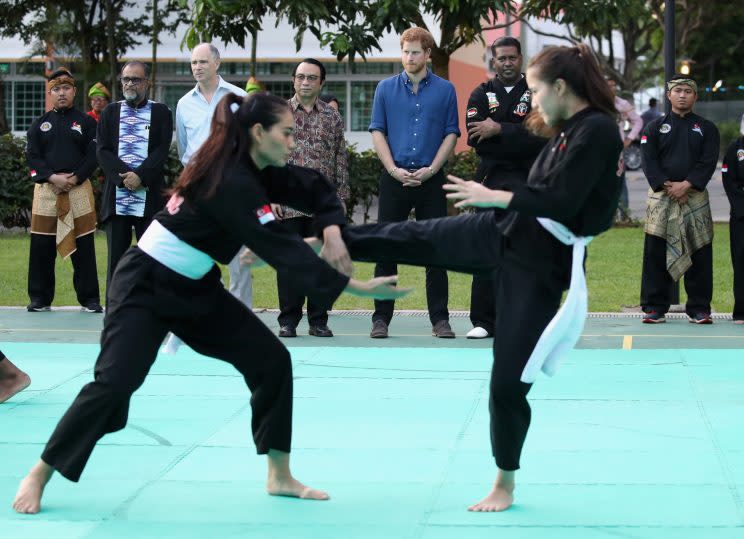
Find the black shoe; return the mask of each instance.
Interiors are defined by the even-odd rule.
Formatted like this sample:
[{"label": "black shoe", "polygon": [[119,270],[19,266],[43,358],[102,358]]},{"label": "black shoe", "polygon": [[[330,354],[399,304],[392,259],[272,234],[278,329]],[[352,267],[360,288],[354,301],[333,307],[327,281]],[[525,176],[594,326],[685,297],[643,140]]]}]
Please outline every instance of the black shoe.
[{"label": "black shoe", "polygon": [[27,306],[27,311],[30,312],[49,312],[52,308],[48,305],[44,305],[35,303],[32,303]]},{"label": "black shoe", "polygon": [[319,337],[333,337],[333,334],[330,328],[326,325],[311,325],[309,328],[309,335]]},{"label": "black shoe", "polygon": [[441,320],[435,324],[432,328],[432,335],[438,338],[455,338],[455,334],[447,320]]},{"label": "black shoe", "polygon": [[372,329],[370,333],[370,338],[388,338],[388,325],[384,321],[380,320],[374,320],[373,323]]},{"label": "black shoe", "polygon": [[297,337],[296,329],[294,327],[287,325],[283,326],[282,325],[279,331],[278,334],[279,337],[290,338]]},{"label": "black shoe", "polygon": [[91,303],[82,307],[81,310],[82,312],[91,313],[103,313],[103,307],[98,303]]}]

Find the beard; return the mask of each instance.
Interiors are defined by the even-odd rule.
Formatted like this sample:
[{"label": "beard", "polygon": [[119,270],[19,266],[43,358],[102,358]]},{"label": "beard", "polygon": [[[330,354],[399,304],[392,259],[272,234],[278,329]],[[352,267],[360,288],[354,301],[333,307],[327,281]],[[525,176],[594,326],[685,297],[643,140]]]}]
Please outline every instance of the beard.
[{"label": "beard", "polygon": [[131,105],[135,105],[139,103],[141,100],[141,96],[136,92],[123,92],[123,96],[126,102]]}]

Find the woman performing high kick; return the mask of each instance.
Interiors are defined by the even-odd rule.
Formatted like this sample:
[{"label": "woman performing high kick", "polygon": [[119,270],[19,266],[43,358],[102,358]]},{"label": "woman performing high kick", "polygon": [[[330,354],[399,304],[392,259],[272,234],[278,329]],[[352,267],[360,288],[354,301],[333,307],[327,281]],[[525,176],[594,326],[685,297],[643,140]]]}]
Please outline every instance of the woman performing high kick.
[{"label": "woman performing high kick", "polygon": [[[157,216],[136,247],[129,250],[121,260],[113,277],[93,382],[85,385],[57,426],[39,460],[21,483],[13,505],[19,513],[38,513],[45,485],[54,471],[77,482],[97,441],[105,434],[122,429],[126,424],[130,398],[143,382],[167,333],[171,331],[196,351],[231,363],[243,376],[251,394],[253,438],[259,454],[268,454],[268,494],[323,500],[328,494],[305,486],[294,478],[289,467],[292,425],[292,372],[289,352],[272,332],[249,310],[223,288],[215,261],[227,264],[244,243],[280,272],[291,274],[298,293],[311,297],[316,304],[328,309],[342,291],[371,298],[394,299],[406,294],[393,286],[396,277],[379,278],[364,282],[351,279],[335,268],[350,274],[351,262],[342,240],[339,226],[345,223],[344,211],[331,184],[316,171],[284,165],[294,145],[294,119],[286,100],[266,94],[254,94],[244,99],[230,93],[218,105],[208,139],[183,172],[166,207]],[[323,236],[323,261],[303,239],[282,232],[271,210],[271,203],[284,204],[314,214],[318,234]]]},{"label": "woman performing high kick", "polygon": [[[521,452],[530,423],[531,411],[526,397],[537,371],[554,372],[561,353],[572,348],[581,332],[586,314],[586,297],[583,264],[585,243],[611,226],[620,191],[622,145],[616,127],[614,101],[592,52],[584,44],[577,47],[548,47],[532,59],[526,73],[532,96],[534,116],[527,120],[534,130],[548,129],[553,135],[533,165],[527,183],[510,191],[490,190],[481,184],[452,177],[448,197],[459,201],[456,206],[507,208],[507,215],[497,219],[494,211],[426,221],[345,227],[343,235],[352,259],[443,268],[463,273],[494,273],[497,303],[489,406],[491,443],[498,471],[495,483],[488,496],[468,508],[473,511],[500,511],[511,507]],[[571,280],[568,300],[557,317],[562,295]]]}]

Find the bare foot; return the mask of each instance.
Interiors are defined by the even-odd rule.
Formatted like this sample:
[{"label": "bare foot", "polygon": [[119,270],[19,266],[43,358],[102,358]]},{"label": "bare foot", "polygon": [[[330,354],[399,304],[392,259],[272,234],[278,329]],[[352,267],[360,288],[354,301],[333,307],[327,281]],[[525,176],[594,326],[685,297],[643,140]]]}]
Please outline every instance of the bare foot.
[{"label": "bare foot", "polygon": [[514,498],[513,494],[515,487],[515,471],[506,471],[499,469],[497,477],[492,490],[488,495],[477,503],[469,507],[468,510],[474,512],[498,512],[506,510],[513,504]]},{"label": "bare foot", "polygon": [[301,499],[322,500],[328,500],[330,497],[326,492],[308,487],[292,477],[282,480],[276,479],[269,479],[267,482],[267,490],[270,495],[279,496],[297,497]]},{"label": "bare foot", "polygon": [[30,385],[31,381],[30,377],[21,371],[18,375],[0,380],[0,403],[4,402],[25,389]]},{"label": "bare foot", "polygon": [[484,498],[477,503],[468,507],[468,510],[474,512],[498,512],[506,510],[512,505],[514,500],[513,491],[509,491],[503,488],[494,486],[493,490]]},{"label": "bare foot", "polygon": [[37,514],[40,510],[41,498],[45,487],[54,472],[53,468],[44,462],[40,460],[21,482],[12,506],[18,513],[31,514]]}]

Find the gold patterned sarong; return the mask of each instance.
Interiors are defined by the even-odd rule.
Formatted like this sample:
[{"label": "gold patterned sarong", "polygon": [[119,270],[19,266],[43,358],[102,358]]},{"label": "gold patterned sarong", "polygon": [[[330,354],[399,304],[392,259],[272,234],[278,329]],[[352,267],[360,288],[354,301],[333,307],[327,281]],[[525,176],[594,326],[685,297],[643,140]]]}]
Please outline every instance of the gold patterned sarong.
[{"label": "gold patterned sarong", "polygon": [[655,192],[649,188],[647,203],[645,233],[664,239],[667,243],[666,254],[666,264],[668,272],[674,281],[678,281],[692,265],[691,256],[694,252],[713,242],[713,226],[708,194],[707,190],[700,191],[692,190],[688,191],[688,201],[684,204],[680,204],[670,198],[664,191]]},{"label": "gold patterned sarong", "polygon": [[31,233],[56,236],[56,247],[59,254],[62,258],[66,258],[76,251],[76,238],[82,237],[95,231],[97,222],[94,197],[91,183],[87,180],[81,184],[72,188],[69,192],[64,192],[56,195],[52,189],[52,185],[48,183],[35,184],[32,210]]}]

